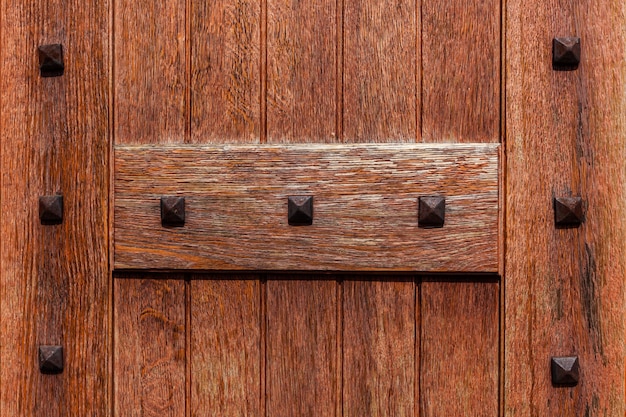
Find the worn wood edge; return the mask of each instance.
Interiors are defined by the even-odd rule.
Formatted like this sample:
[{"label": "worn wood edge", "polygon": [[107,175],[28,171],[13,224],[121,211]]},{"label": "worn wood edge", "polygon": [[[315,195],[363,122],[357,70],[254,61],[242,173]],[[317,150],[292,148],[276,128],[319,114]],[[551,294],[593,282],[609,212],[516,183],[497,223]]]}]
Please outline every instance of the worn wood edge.
[{"label": "worn wood edge", "polygon": [[327,143],[266,144],[187,144],[183,143],[171,144],[115,144],[113,148],[114,152],[114,159],[118,160],[121,155],[129,153],[142,153],[146,152],[163,153],[192,153],[215,152],[289,152],[298,151],[312,154],[325,151],[352,151],[363,150],[367,153],[382,151],[405,151],[412,150],[417,151],[424,150],[443,151],[447,150],[464,152],[473,151],[498,155],[501,143],[399,143]]}]

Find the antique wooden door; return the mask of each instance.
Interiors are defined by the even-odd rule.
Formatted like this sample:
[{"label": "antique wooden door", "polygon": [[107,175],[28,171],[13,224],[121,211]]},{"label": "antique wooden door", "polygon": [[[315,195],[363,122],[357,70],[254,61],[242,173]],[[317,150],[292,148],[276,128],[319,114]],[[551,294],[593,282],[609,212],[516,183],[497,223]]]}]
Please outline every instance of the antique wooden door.
[{"label": "antique wooden door", "polygon": [[[0,0],[1,149],[0,416],[357,416],[625,416],[626,136],[626,7],[621,2],[457,0],[170,0],[159,2],[124,0]],[[552,358],[575,368],[560,376]]]}]

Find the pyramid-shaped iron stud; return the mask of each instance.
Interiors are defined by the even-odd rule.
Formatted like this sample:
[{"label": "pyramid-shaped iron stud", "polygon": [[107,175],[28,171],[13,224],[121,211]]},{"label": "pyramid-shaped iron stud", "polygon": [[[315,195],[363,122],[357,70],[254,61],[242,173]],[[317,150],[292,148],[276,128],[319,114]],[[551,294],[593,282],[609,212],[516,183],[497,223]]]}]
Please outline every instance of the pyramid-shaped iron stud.
[{"label": "pyramid-shaped iron stud", "polygon": [[63,219],[63,195],[50,195],[46,196],[39,196],[39,215],[41,223],[47,225],[51,225],[58,224],[62,223]]},{"label": "pyramid-shaped iron stud", "polygon": [[288,196],[288,224],[294,226],[311,225],[313,221],[313,196]]},{"label": "pyramid-shaped iron stud", "polygon": [[577,356],[573,356],[569,357],[551,357],[551,375],[553,386],[576,386],[579,381],[579,361]]},{"label": "pyramid-shaped iron stud", "polygon": [[582,197],[555,197],[554,200],[555,225],[560,228],[570,228],[577,227],[584,221]]},{"label": "pyramid-shaped iron stud", "polygon": [[171,227],[180,227],[185,225],[185,198],[176,196],[165,196],[161,198],[161,218],[162,226]]},{"label": "pyramid-shaped iron stud", "polygon": [[64,368],[63,350],[63,346],[41,345],[39,348],[39,366],[41,373],[46,374],[58,374],[62,372]]},{"label": "pyramid-shaped iron stud", "polygon": [[418,210],[418,226],[425,228],[439,228],[443,227],[445,219],[445,197],[439,196],[426,196],[422,197],[419,197]]},{"label": "pyramid-shaped iron stud", "polygon": [[64,69],[63,48],[61,44],[48,44],[39,46],[38,49],[39,63],[40,73],[42,77],[55,77],[63,75]]},{"label": "pyramid-shaped iron stud", "polygon": [[562,37],[562,38],[553,38],[553,69],[558,70],[573,70],[577,68],[580,62],[581,52],[581,45],[579,37]]}]

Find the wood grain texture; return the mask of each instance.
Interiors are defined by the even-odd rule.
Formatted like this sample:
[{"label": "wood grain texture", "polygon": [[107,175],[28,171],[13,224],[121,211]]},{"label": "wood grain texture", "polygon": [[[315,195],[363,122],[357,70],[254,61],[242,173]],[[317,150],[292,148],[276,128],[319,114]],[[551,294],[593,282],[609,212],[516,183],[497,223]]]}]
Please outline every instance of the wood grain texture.
[{"label": "wood grain texture", "polygon": [[415,380],[416,306],[416,286],[413,280],[383,281],[360,281],[351,279],[344,281],[343,318],[343,338],[344,342],[343,361],[344,371],[343,386],[343,417],[376,416],[415,416]]},{"label": "wood grain texture", "polygon": [[[1,4],[0,47],[0,122],[2,138],[0,148],[2,216],[0,220],[0,335],[0,415],[8,417],[105,415],[109,409],[108,360],[108,325],[109,297],[107,263],[108,124],[106,104],[108,100],[108,14],[98,11],[108,10],[110,3],[105,0],[88,0],[79,4],[61,0],[29,1],[3,0]],[[64,49],[65,74],[60,77],[40,78],[37,46],[60,42]],[[64,196],[64,221],[59,226],[41,226],[38,215],[38,196],[59,193]],[[48,344],[63,345],[65,368],[61,375],[41,375],[38,366],[38,346]]]},{"label": "wood grain texture", "polygon": [[[507,2],[507,177],[506,267],[505,416],[555,415],[622,416],[626,414],[624,341],[626,336],[625,295],[626,257],[626,164],[626,68],[624,64],[626,47],[625,6],[623,2],[600,1],[589,4],[577,2]],[[580,36],[583,59],[576,71],[553,71],[551,62],[552,39],[557,36]],[[556,196],[581,196],[585,203],[585,222],[577,229],[555,229],[552,200]],[[552,388],[550,381],[550,356],[579,355],[581,367],[581,381],[576,388]]]},{"label": "wood grain texture", "polygon": [[192,76],[191,81],[191,141],[195,143],[251,142],[258,143],[260,133],[260,2],[249,0],[219,0],[215,1],[192,1],[190,18],[192,22],[191,51]]},{"label": "wood grain texture", "polygon": [[324,0],[313,2],[297,2],[282,0],[268,0],[267,73],[267,134],[269,143],[288,142],[313,142],[337,140],[335,132],[336,120],[336,52],[337,34],[336,21],[337,17],[336,0]]},{"label": "wood grain texture", "polygon": [[[114,11],[114,72],[114,93],[115,143],[180,143],[184,141],[186,119],[186,96],[185,89],[188,88],[186,70],[186,55],[185,0],[170,0],[155,2],[139,2],[132,0],[116,0]],[[101,9],[97,14],[106,15]]]},{"label": "wood grain texture", "polygon": [[260,375],[261,321],[260,282],[246,277],[229,276],[225,277],[197,276],[203,279],[192,281],[191,286],[191,372],[192,376],[191,415],[200,417],[209,415],[232,416],[260,416],[261,380]]},{"label": "wood grain texture", "polygon": [[426,282],[421,283],[421,317],[420,416],[426,417],[437,416],[498,416],[499,356],[499,284],[490,282],[483,283],[471,282]]},{"label": "wood grain texture", "polygon": [[[116,268],[261,270],[374,270],[497,271],[497,172],[498,168],[497,145],[428,145],[371,145],[304,145],[249,147],[118,147],[115,152],[115,264]],[[446,195],[445,227],[437,229],[419,228],[417,224],[417,200],[419,195]],[[181,195],[186,197],[187,220],[183,228],[164,228],[160,226],[159,201],[160,195]],[[287,195],[314,195],[314,221],[312,226],[296,227],[287,225]]]},{"label": "wood grain texture", "polygon": [[267,281],[267,329],[266,352],[267,380],[266,385],[267,415],[275,417],[310,416],[334,416],[336,408],[336,369],[338,362],[338,355],[336,342],[337,310],[336,281],[318,280],[314,277],[298,278],[298,280],[275,280],[271,279]]},{"label": "wood grain texture", "polygon": [[344,22],[343,78],[344,82],[343,115],[345,142],[415,142],[417,134],[417,116],[420,111],[418,107],[417,79],[419,79],[417,60],[419,40],[417,22],[416,1],[345,1]]},{"label": "wood grain texture", "polygon": [[422,140],[426,142],[500,142],[500,84],[501,50],[500,23],[501,17],[500,2],[496,0],[478,0],[470,1],[456,0],[443,2],[434,0],[424,0],[422,4]]},{"label": "wood grain texture", "polygon": [[114,333],[115,417],[183,416],[185,412],[185,362],[186,358],[185,327],[185,282],[175,275],[170,279],[142,279],[137,276],[121,276],[114,279],[114,311],[115,328]]}]

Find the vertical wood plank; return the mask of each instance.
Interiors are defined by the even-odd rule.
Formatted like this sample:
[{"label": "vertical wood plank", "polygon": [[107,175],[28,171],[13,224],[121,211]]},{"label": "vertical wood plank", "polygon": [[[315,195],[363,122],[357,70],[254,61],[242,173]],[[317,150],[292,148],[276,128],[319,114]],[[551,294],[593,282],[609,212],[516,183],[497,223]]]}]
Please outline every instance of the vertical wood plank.
[{"label": "vertical wood plank", "polygon": [[186,70],[186,31],[185,20],[186,0],[169,0],[154,2],[139,2],[132,0],[115,0],[114,17],[115,29],[114,46],[115,143],[153,143],[184,142],[186,117],[185,89],[188,88]]},{"label": "vertical wood plank", "polygon": [[191,141],[195,143],[250,142],[259,143],[260,129],[260,2],[251,0],[215,0],[211,1],[193,0],[191,8],[192,32],[191,41],[191,114]]},{"label": "vertical wood plank", "polygon": [[115,345],[114,359],[115,385],[115,416],[123,417],[128,416],[146,417],[151,416],[183,416],[185,412],[185,361],[186,357],[185,328],[185,282],[180,279],[146,279],[125,276],[114,279]]},{"label": "vertical wood plank", "polygon": [[225,416],[259,416],[261,392],[260,379],[260,346],[261,342],[260,282],[246,277],[229,276],[227,280],[216,277],[204,277],[200,280],[193,281],[191,285],[191,311],[192,339],[191,343],[192,403],[192,416],[220,415]]},{"label": "vertical wood plank", "polygon": [[[625,296],[626,256],[626,164],[626,71],[624,65],[626,46],[625,3],[605,0],[589,3],[560,1],[552,3],[507,1],[507,139],[506,272],[505,415],[622,416],[626,414],[624,341],[626,336]],[[581,38],[582,58],[577,70],[556,72],[552,67],[552,38],[575,35]],[[585,221],[579,228],[557,229],[554,223],[553,200],[554,196],[581,196],[585,204]],[[581,381],[575,388],[553,388],[550,379],[550,356],[578,355],[581,367]]]},{"label": "vertical wood plank", "polygon": [[345,280],[344,285],[343,318],[344,346],[343,415],[347,417],[370,416],[415,416],[415,349],[416,337],[415,308],[415,285],[413,281],[369,281]]},{"label": "vertical wood plank", "polygon": [[417,80],[419,76],[417,62],[418,44],[417,6],[415,1],[396,1],[391,2],[373,1],[345,1],[344,26],[344,95],[343,104],[344,134],[347,142],[415,142],[417,133],[417,112],[419,112],[417,100]]},{"label": "vertical wood plank", "polygon": [[[2,137],[0,148],[2,172],[1,183],[2,216],[0,220],[1,251],[0,256],[0,331],[3,340],[0,346],[0,416],[21,416],[106,415],[109,409],[108,362],[108,323],[109,301],[107,240],[108,140],[108,50],[109,2],[105,0],[88,0],[79,4],[61,0],[31,1],[27,2],[6,0],[1,2],[0,49],[1,75],[0,122]],[[64,49],[65,74],[60,77],[40,78],[37,46],[60,42]],[[56,193],[64,195],[64,219],[61,225],[44,226],[39,223],[38,196]],[[61,344],[64,349],[65,369],[61,375],[41,375],[38,366],[38,345]]]},{"label": "vertical wood plank", "polygon": [[500,22],[501,18],[500,1],[496,0],[449,1],[425,0],[422,4],[422,67],[422,140],[426,142],[498,142],[500,138],[500,43]]},{"label": "vertical wood plank", "polygon": [[267,283],[267,323],[266,358],[267,415],[275,417],[310,416],[335,416],[336,397],[336,370],[338,353],[336,347],[336,311],[337,305],[335,281],[320,280],[307,276],[305,280],[282,280],[270,279]]},{"label": "vertical wood plank", "polygon": [[420,380],[421,388],[420,408],[422,417],[439,416],[498,416],[499,332],[499,283],[431,282],[421,283],[421,353]]},{"label": "vertical wood plank", "polygon": [[268,142],[315,142],[336,140],[335,124],[336,104],[336,47],[337,37],[336,18],[336,0],[326,0],[314,2],[297,2],[282,0],[268,0],[267,73],[267,130]]}]

